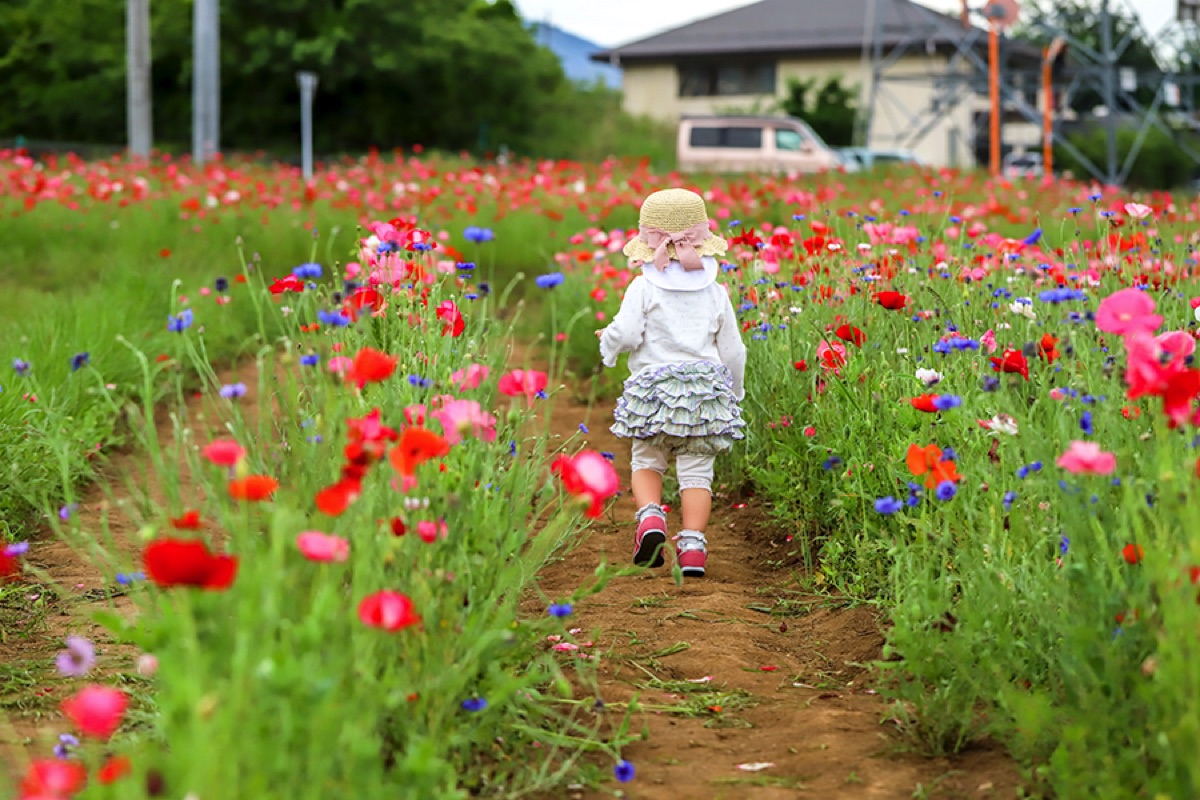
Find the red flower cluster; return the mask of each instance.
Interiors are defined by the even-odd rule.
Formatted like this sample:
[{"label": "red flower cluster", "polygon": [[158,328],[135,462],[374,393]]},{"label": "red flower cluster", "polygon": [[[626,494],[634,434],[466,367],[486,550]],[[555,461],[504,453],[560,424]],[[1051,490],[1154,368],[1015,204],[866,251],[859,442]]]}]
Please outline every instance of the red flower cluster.
[{"label": "red flower cluster", "polygon": [[1028,362],[1020,350],[1010,349],[1005,349],[1000,357],[991,357],[990,360],[993,370],[999,372],[1020,374],[1025,380],[1029,380]]},{"label": "red flower cluster", "polygon": [[166,537],[152,542],[143,551],[143,563],[148,577],[159,587],[191,586],[211,590],[225,590],[232,584],[237,574],[238,562],[236,556],[213,554],[204,542]]},{"label": "red flower cluster", "polygon": [[384,381],[393,374],[399,359],[368,347],[363,347],[355,357],[351,365],[345,374],[347,381],[355,384],[357,388],[362,389],[367,383]]},{"label": "red flower cluster", "polygon": [[362,480],[371,466],[383,459],[389,443],[399,440],[398,432],[382,424],[380,410],[376,408],[362,418],[346,420],[349,430],[348,442],[343,452],[345,459],[338,482],[318,492],[315,503],[321,512],[331,516],[339,516],[360,496]]}]

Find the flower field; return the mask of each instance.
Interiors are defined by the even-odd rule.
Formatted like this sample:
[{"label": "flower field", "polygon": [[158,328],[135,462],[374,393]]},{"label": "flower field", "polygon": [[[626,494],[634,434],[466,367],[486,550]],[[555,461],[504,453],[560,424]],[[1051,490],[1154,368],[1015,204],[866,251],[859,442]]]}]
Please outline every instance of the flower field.
[{"label": "flower field", "polygon": [[[631,163],[496,165],[389,155],[325,166],[307,185],[294,170],[245,164],[35,162],[0,153],[4,317],[0,321],[0,441],[9,475],[0,503],[7,538],[0,595],[6,694],[57,686],[13,768],[16,798],[326,796],[561,796],[565,788],[654,798],[653,765],[639,760],[638,699],[611,703],[608,668],[625,660],[599,612],[621,588],[694,602],[706,585],[628,567],[622,486],[627,456],[601,439],[604,415],[553,423],[565,407],[609,408],[624,374],[602,370],[592,330],[613,315],[632,274],[620,254],[645,193],[684,181]],[[998,745],[1010,753],[1028,797],[1190,797],[1200,792],[1200,546],[1196,511],[1200,371],[1193,366],[1200,289],[1194,284],[1196,204],[1077,185],[1003,184],[949,171],[807,178],[703,178],[697,185],[731,245],[723,270],[748,342],[746,440],[717,463],[721,522],[751,504],[766,515],[746,541],[763,552],[723,568],[718,527],[708,586],[761,583],[781,660],[799,646],[796,595],[830,609],[878,610],[885,643],[865,676],[836,687],[891,724],[893,745],[939,760]],[[51,574],[39,553],[58,537],[110,592],[72,631],[45,621]],[[721,721],[747,698],[733,690],[697,706],[698,725]],[[744,773],[789,769],[783,753],[737,764]],[[800,726],[774,737],[800,740],[818,688],[796,708]],[[672,693],[705,679],[676,668]],[[780,776],[732,792],[795,786]],[[777,668],[762,664],[749,695]],[[837,796],[853,797],[861,766]]]}]

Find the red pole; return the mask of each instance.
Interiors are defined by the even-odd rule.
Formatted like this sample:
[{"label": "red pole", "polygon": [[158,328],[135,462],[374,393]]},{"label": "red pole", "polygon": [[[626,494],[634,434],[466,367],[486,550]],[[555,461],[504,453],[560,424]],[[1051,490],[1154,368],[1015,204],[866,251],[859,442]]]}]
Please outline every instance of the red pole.
[{"label": "red pole", "polygon": [[1044,102],[1043,117],[1043,171],[1046,176],[1051,176],[1053,169],[1053,124],[1055,108],[1052,74],[1052,60],[1049,48],[1045,48],[1043,54],[1042,77]]},{"label": "red pole", "polygon": [[999,176],[1001,171],[1000,100],[999,77],[999,29],[993,22],[989,28],[989,83],[990,105],[990,171],[993,176]]}]

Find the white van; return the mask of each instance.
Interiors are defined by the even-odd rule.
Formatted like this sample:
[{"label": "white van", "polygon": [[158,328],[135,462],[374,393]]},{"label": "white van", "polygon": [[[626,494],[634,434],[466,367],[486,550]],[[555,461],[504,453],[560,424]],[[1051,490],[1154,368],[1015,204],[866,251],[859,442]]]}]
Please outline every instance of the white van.
[{"label": "white van", "polygon": [[684,116],[679,125],[677,152],[678,169],[685,172],[764,172],[809,173],[846,168],[846,162],[832,149],[802,120],[786,117]]}]

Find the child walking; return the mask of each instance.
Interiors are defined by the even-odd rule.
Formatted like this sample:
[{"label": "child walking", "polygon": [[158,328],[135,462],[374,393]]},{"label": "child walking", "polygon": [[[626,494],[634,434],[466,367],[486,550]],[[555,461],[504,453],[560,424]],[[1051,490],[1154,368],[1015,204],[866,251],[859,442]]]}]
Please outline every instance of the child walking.
[{"label": "child walking", "polygon": [[622,251],[642,270],[628,286],[619,311],[607,327],[597,332],[604,366],[614,367],[619,353],[629,352],[630,375],[614,413],[613,434],[632,440],[632,488],[637,507],[633,562],[654,567],[663,566],[668,523],[662,504],[663,476],[674,457],[681,497],[683,528],[675,538],[677,561],[684,575],[704,576],[707,554],[705,533],[711,511],[714,456],[731,448],[734,440],[742,439],[744,424],[738,402],[744,398],[743,382],[746,352],[729,294],[716,280],[719,269],[716,257],[726,252],[726,241],[711,232],[704,199],[694,192],[671,188],[648,195],[640,210],[639,233]]}]

